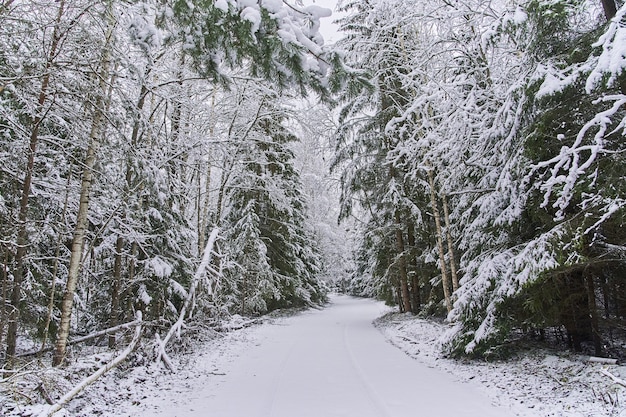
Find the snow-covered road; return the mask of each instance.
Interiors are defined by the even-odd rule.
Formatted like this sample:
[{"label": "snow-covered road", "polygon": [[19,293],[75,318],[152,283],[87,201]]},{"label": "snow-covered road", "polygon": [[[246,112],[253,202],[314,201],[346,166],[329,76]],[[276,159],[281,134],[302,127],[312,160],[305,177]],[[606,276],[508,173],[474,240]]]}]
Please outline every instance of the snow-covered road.
[{"label": "snow-covered road", "polygon": [[334,295],[330,306],[320,311],[313,310],[285,320],[279,325],[262,326],[257,343],[252,345],[230,364],[224,364],[223,375],[217,375],[199,385],[190,380],[191,394],[176,404],[165,400],[146,415],[177,417],[387,417],[429,416],[446,417],[506,417],[514,414],[490,404],[489,400],[472,386],[455,380],[451,375],[429,367],[409,357],[386,341],[382,335],[371,323],[385,308],[380,302]]}]

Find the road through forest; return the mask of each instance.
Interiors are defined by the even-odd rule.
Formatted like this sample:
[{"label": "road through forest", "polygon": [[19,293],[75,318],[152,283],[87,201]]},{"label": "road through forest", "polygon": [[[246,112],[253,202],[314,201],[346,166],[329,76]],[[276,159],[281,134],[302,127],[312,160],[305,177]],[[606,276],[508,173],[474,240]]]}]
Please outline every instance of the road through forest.
[{"label": "road through forest", "polygon": [[508,417],[514,415],[510,411],[493,406],[487,398],[470,384],[457,381],[452,375],[429,367],[413,359],[386,341],[372,323],[386,308],[379,302],[342,296],[333,296],[328,307],[321,310],[312,310],[284,320],[278,325],[264,325],[260,332],[259,342],[246,348],[239,357],[223,370],[224,375],[216,375],[212,383],[203,383],[193,387],[192,395],[174,404],[162,404],[147,415],[174,417],[411,417],[419,416],[456,417]]}]

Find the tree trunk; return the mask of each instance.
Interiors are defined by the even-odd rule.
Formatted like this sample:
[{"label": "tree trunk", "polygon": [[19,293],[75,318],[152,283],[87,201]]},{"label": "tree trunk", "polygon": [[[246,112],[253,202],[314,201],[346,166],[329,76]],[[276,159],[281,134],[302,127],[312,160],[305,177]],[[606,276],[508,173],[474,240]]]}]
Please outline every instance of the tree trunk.
[{"label": "tree trunk", "polygon": [[[138,256],[139,250],[139,246],[136,242],[132,242],[130,249],[130,254],[128,262],[128,283],[132,283],[134,281],[136,270],[136,261]],[[127,311],[132,311],[132,305],[130,300],[127,306]]]},{"label": "tree trunk", "polygon": [[[211,172],[212,174],[211,157],[207,158],[207,163],[205,185],[203,204],[199,227],[198,251],[199,257],[205,245],[205,236],[207,231],[210,200]],[[212,94],[211,107],[211,113],[214,114],[216,94],[217,89],[214,89]],[[209,137],[214,137],[214,129],[215,125],[214,123],[210,126],[209,133]]]},{"label": "tree trunk", "polygon": [[60,23],[64,12],[65,0],[60,0],[52,36],[52,40],[46,61],[46,65],[38,98],[37,109],[32,121],[32,128],[30,136],[25,176],[23,181],[18,218],[17,247],[15,258],[16,267],[13,276],[13,286],[11,296],[11,309],[8,322],[6,355],[8,364],[12,367],[12,362],[16,352],[17,334],[19,319],[22,286],[24,278],[24,259],[27,253],[28,243],[27,217],[34,165],[34,161],[39,137],[39,129],[44,116],[44,106],[47,100],[52,66],[57,54],[61,35]]},{"label": "tree trunk", "polygon": [[2,345],[3,337],[7,318],[6,313],[6,309],[8,277],[9,248],[5,248],[4,255],[4,260],[2,270],[2,287],[0,311],[0,345]]},{"label": "tree trunk", "polygon": [[124,351],[110,362],[100,368],[94,373],[82,381],[76,386],[62,397],[45,412],[40,414],[41,416],[52,417],[57,412],[68,402],[105,373],[117,366],[128,357],[128,356],[135,348],[140,339],[142,328],[142,314],[140,310],[136,314],[136,318],[137,324],[133,338],[130,343]]},{"label": "tree trunk", "polygon": [[[5,13],[9,8],[14,1],[15,0],[8,0],[0,2],[0,14]],[[0,91],[1,93],[3,89],[1,85],[0,87]]]},{"label": "tree trunk", "polygon": [[82,176],[81,189],[78,214],[71,247],[71,254],[66,287],[61,307],[61,318],[53,360],[53,366],[57,366],[61,364],[65,356],[67,340],[69,335],[70,322],[73,304],[73,299],[81,267],[85,236],[88,226],[88,211],[91,187],[93,182],[93,167],[95,163],[96,153],[96,149],[98,145],[98,136],[100,133],[100,125],[102,121],[102,115],[99,108],[95,110],[90,138],[90,142],[84,164],[84,170]]},{"label": "tree trunk", "polygon": [[448,250],[450,266],[450,271],[452,282],[453,293],[457,291],[459,287],[459,281],[456,266],[455,254],[450,229],[449,211],[448,208],[447,199],[445,195],[442,196],[442,201],[444,213],[444,218],[446,229],[446,238],[448,246]]},{"label": "tree trunk", "polygon": [[100,86],[94,105],[94,112],[82,177],[81,188],[77,218],[73,236],[68,274],[65,291],[61,306],[61,318],[52,362],[53,366],[58,366],[64,361],[69,333],[74,294],[77,284],[81,268],[85,237],[88,227],[88,213],[90,198],[90,193],[93,182],[93,169],[96,159],[96,153],[99,146],[102,126],[104,118],[103,110],[104,100],[103,96],[106,91],[105,81],[109,76],[110,45],[113,27],[112,2],[109,2],[106,13],[108,22],[107,36],[105,40],[101,62],[100,81]]},{"label": "tree trunk", "polygon": [[[413,269],[409,268],[409,262],[407,262],[407,269],[411,270],[410,278],[411,288],[411,295],[412,311],[416,313],[421,309],[421,300],[419,276],[418,269],[419,267],[414,257],[409,257],[415,264]],[[410,249],[415,249],[416,245],[414,230],[414,225],[411,221],[407,221],[407,242]]]},{"label": "tree trunk", "polygon": [[599,329],[599,324],[597,307],[595,290],[594,275],[585,270],[586,285],[590,319],[591,323],[593,343],[594,343],[595,356],[602,356],[602,341]]},{"label": "tree trunk", "polygon": [[[615,0],[601,0],[602,5],[606,19],[609,21],[615,17],[618,8]],[[619,84],[620,90],[622,94],[626,95],[626,77],[623,73],[619,78]]]},{"label": "tree trunk", "polygon": [[578,352],[582,351],[582,342],[593,340],[593,331],[590,317],[591,311],[589,303],[588,286],[583,271],[579,270],[573,270],[562,274],[561,286],[562,288],[561,320],[567,332],[569,346]]},{"label": "tree trunk", "polygon": [[607,21],[609,21],[614,17],[615,17],[617,10],[617,6],[615,0],[601,0],[601,2]]},{"label": "tree trunk", "polygon": [[435,188],[433,169],[429,166],[428,167],[427,173],[430,187],[430,192],[431,206],[432,206],[436,229],[436,236],[439,255],[441,274],[442,272],[442,283],[444,296],[446,307],[448,312],[452,311],[452,306],[448,273],[445,259],[445,255],[443,243],[443,234],[441,224],[440,215],[437,203]]},{"label": "tree trunk", "polygon": [[408,312],[412,311],[411,306],[411,299],[408,284],[408,279],[404,249],[405,251],[404,245],[402,224],[398,210],[395,214],[396,228],[396,246],[398,257],[398,265],[401,296],[401,300],[404,312]]},{"label": "tree trunk", "polygon": [[[176,158],[172,158],[168,164],[168,181],[171,201],[171,205],[180,204],[181,211],[185,213],[184,203],[183,199],[178,195],[180,193],[179,184],[185,184],[185,160],[187,155],[184,153]],[[183,78],[182,71],[178,73],[177,89],[173,104],[173,109],[170,117],[171,125],[171,129],[169,143],[175,147],[179,147],[179,142],[181,135],[182,128],[183,108],[181,96],[183,95]],[[179,61],[180,68],[183,68],[185,63],[185,52],[181,50],[180,63]]]},{"label": "tree trunk", "polygon": [[[56,281],[58,270],[60,251],[63,236],[60,232],[59,234],[56,245],[50,289],[50,295],[46,320],[43,331],[42,344],[41,350],[45,349],[46,344],[49,331],[49,327],[52,320],[54,309],[56,286]],[[72,163],[70,167],[67,180],[65,194],[63,209],[61,219],[62,223],[65,224],[66,216],[68,207],[70,186],[72,175]]]},{"label": "tree trunk", "polygon": [[[109,327],[114,327],[118,324],[120,315],[120,299],[121,285],[122,255],[124,244],[124,240],[122,236],[118,235],[116,240],[114,261],[113,274],[113,279],[111,291],[111,308],[109,322]],[[108,343],[109,348],[114,348],[116,344],[116,337],[115,333],[109,334]]]},{"label": "tree trunk", "polygon": [[[122,284],[122,275],[123,249],[125,245],[125,238],[119,233],[116,239],[112,284],[111,287],[111,306],[109,318],[109,326],[113,327],[118,324],[122,312],[120,307],[120,303]],[[139,137],[141,113],[145,104],[145,99],[149,91],[143,82],[135,108],[137,113],[131,134],[130,142],[132,149],[136,149]],[[129,158],[126,158],[126,165],[125,181],[123,198],[129,195],[132,191],[134,187],[133,180],[133,175]],[[116,334],[110,334],[108,340],[108,344],[109,348],[114,348],[116,344]],[[145,72],[144,79],[147,79],[150,74],[152,67],[149,67]],[[119,218],[126,219],[126,209]]]}]

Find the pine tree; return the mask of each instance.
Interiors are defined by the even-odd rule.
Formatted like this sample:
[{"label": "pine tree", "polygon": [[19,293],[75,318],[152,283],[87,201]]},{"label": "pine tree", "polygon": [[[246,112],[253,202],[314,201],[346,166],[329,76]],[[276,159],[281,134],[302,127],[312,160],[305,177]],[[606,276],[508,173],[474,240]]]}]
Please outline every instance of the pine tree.
[{"label": "pine tree", "polygon": [[312,234],[306,224],[306,207],[302,193],[302,186],[293,165],[293,153],[288,147],[290,143],[298,139],[283,126],[286,115],[280,110],[279,97],[265,93],[257,100],[258,110],[251,124],[244,146],[236,145],[237,153],[235,157],[240,163],[227,186],[226,198],[229,209],[224,218],[228,225],[226,239],[234,245],[230,252],[238,254],[231,260],[237,265],[228,272],[239,310],[244,313],[260,313],[279,308],[316,304],[324,299],[324,289],[319,279],[320,259]]}]

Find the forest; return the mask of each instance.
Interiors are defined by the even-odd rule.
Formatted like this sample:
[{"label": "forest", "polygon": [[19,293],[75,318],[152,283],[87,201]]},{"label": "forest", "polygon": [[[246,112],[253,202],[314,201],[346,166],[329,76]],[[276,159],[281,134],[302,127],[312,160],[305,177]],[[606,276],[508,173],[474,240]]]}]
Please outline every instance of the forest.
[{"label": "forest", "polygon": [[442,349],[450,355],[501,356],[521,338],[555,341],[563,347],[594,354],[623,357],[625,278],[624,152],[626,81],[625,7],[612,1],[486,1],[452,2],[444,0],[418,4],[410,1],[352,2],[343,6],[351,12],[342,22],[347,35],[341,42],[348,64],[368,72],[373,88],[354,88],[341,91],[342,108],[333,168],[342,174],[341,217],[360,215],[364,225],[355,255],[356,269],[346,286],[355,294],[374,295],[398,302],[401,311],[445,316],[451,327],[440,339]]},{"label": "forest", "polygon": [[[235,314],[252,318],[276,310],[324,305],[329,290],[382,299],[408,313],[447,320],[450,326],[439,342],[448,355],[480,357],[499,355],[521,338],[555,341],[564,348],[622,358],[626,324],[626,160],[626,6],[612,0],[471,0],[465,1],[347,0],[340,3],[342,40],[326,46],[318,26],[331,12],[318,6],[272,0],[176,0],[172,1],[2,0],[0,8],[0,362],[7,371],[33,350],[52,350],[52,365],[62,365],[71,353],[68,344],[81,336],[135,322],[142,311],[143,335],[164,348],[172,333],[184,331],[184,320],[214,325]],[[123,342],[112,332],[99,342],[114,348]]]}]

